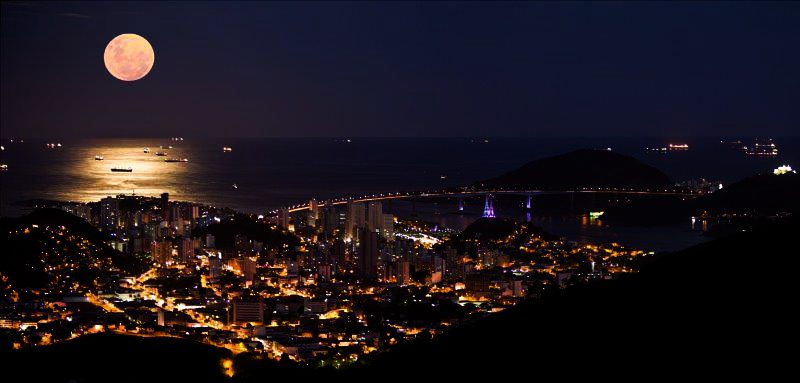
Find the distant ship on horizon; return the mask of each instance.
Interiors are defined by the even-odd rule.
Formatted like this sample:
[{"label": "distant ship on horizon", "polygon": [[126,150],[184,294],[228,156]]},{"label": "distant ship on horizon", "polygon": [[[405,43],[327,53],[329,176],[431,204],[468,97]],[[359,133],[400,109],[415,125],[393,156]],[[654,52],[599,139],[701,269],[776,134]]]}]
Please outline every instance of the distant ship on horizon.
[{"label": "distant ship on horizon", "polygon": [[173,157],[164,159],[164,162],[189,162],[188,158],[171,158]]},{"label": "distant ship on horizon", "polygon": [[125,168],[114,167],[110,169],[112,170],[110,171],[115,172],[132,172],[132,168],[131,167]]},{"label": "distant ship on horizon", "polygon": [[104,160],[104,157],[101,155],[96,155],[94,158],[95,160],[100,161]]},{"label": "distant ship on horizon", "polygon": [[157,156],[165,156],[167,155],[166,152],[160,151],[158,151],[154,154]]}]

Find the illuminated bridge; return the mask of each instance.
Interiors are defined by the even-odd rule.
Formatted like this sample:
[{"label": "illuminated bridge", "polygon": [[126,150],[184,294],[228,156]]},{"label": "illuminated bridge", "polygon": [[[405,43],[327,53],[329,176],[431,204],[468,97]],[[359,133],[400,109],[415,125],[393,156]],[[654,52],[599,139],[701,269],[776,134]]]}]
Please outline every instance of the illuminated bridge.
[{"label": "illuminated bridge", "polygon": [[[399,199],[443,197],[472,197],[486,195],[525,195],[529,196],[580,193],[611,194],[636,195],[694,196],[701,194],[681,189],[647,189],[605,188],[583,188],[572,190],[541,190],[537,189],[527,190],[474,189],[446,190],[410,192],[386,193],[338,198],[327,200],[317,201],[320,206],[328,204],[340,205],[352,202],[356,203]],[[286,207],[289,212],[297,212],[309,209],[309,202]]]}]

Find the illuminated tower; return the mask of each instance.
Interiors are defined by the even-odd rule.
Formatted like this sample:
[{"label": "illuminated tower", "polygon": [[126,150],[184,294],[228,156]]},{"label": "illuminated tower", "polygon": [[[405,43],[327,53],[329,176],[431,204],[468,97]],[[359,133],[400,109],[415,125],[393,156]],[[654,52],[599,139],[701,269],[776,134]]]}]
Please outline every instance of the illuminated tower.
[{"label": "illuminated tower", "polygon": [[464,206],[463,197],[459,197],[458,202],[458,211],[462,211],[464,210]]},{"label": "illuminated tower", "polygon": [[528,196],[527,194],[526,204],[525,206],[526,210],[530,210],[531,208],[531,206],[532,198],[530,194]]},{"label": "illuminated tower", "polygon": [[486,199],[484,211],[482,217],[487,218],[495,218],[495,215],[493,207],[493,197],[491,194],[487,194]]}]

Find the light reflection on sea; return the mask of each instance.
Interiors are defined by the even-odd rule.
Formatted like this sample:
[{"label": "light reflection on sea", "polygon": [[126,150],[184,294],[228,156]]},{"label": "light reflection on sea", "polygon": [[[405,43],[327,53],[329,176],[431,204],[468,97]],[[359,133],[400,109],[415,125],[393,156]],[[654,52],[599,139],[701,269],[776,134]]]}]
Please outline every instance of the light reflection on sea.
[{"label": "light reflection on sea", "polygon": [[[8,164],[10,170],[0,173],[0,215],[17,215],[25,212],[15,202],[36,198],[81,201],[96,201],[103,197],[122,193],[152,196],[168,191],[173,199],[196,201],[256,213],[308,200],[379,193],[433,189],[469,185],[516,168],[531,160],[580,148],[611,148],[621,153],[631,155],[664,171],[674,180],[703,177],[728,183],[759,172],[769,171],[780,164],[797,164],[800,159],[800,139],[779,139],[780,156],[772,158],[753,158],[720,145],[717,139],[699,139],[681,140],[691,146],[688,152],[657,154],[645,152],[643,147],[666,143],[664,139],[642,138],[499,138],[486,141],[466,138],[354,138],[350,140],[327,138],[186,139],[175,143],[168,138],[134,139],[69,139],[48,141],[63,143],[62,148],[46,149],[44,140],[27,140],[24,144],[10,143],[7,136],[1,141],[6,149],[0,153],[0,163]],[[175,147],[167,150],[168,156],[189,158],[189,163],[166,163],[155,154],[160,145]],[[115,166],[134,169],[131,173],[112,173],[110,169]],[[232,146],[233,152],[223,153],[222,146]],[[94,161],[94,155],[104,155],[105,161]],[[142,153],[145,146],[151,149],[149,154]]]},{"label": "light reflection on sea", "polygon": [[[183,157],[187,152],[178,147],[172,150],[165,149],[169,156],[156,156],[155,152],[159,150],[158,146],[151,148],[150,153],[144,153],[141,141],[123,141],[114,146],[89,146],[64,149],[73,151],[71,163],[63,163],[62,171],[71,178],[81,180],[81,185],[74,190],[55,190],[55,199],[89,201],[95,201],[106,196],[120,194],[157,195],[168,189],[178,197],[187,197],[187,191],[179,185],[197,164],[191,163],[168,163],[163,160],[168,157]],[[133,172],[112,172],[110,168],[131,168]],[[93,159],[97,155],[103,156],[104,160],[100,161]]]}]

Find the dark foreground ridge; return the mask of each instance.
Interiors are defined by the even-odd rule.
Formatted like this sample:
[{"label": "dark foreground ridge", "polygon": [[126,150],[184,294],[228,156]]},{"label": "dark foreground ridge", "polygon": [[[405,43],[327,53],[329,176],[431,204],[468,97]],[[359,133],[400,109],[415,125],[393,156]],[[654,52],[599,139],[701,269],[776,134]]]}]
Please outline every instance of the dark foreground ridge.
[{"label": "dark foreground ridge", "polygon": [[218,382],[225,381],[223,362],[232,358],[231,352],[226,349],[179,338],[157,337],[149,338],[108,333],[101,333],[85,336],[48,346],[6,353],[11,355],[0,355],[4,359],[1,364],[10,363],[3,369],[7,374],[13,365],[14,371],[26,371],[26,381],[39,382],[137,382],[150,381],[165,382],[169,381],[176,382],[192,381],[199,382]]},{"label": "dark foreground ridge", "polygon": [[640,189],[655,188],[662,189],[671,187],[672,183],[666,174],[651,166],[647,165],[632,157],[606,150],[583,149],[564,154],[532,161],[517,169],[494,178],[480,182],[477,186],[488,188],[517,189],[570,190],[584,188],[627,188]]},{"label": "dark foreground ridge", "polygon": [[[795,287],[793,275],[799,261],[788,248],[800,227],[797,218],[790,217],[744,232],[656,258],[638,274],[563,290],[456,329],[434,339],[415,342],[366,357],[345,370],[315,369],[269,360],[256,360],[244,353],[234,358],[235,381],[258,381],[283,377],[297,379],[319,378],[367,381],[386,374],[395,379],[446,379],[522,373],[532,377],[573,377],[729,376],[758,371],[762,377],[778,372],[790,356],[780,344],[789,342]],[[196,380],[210,382],[222,379],[220,363],[229,355],[226,350],[178,339],[144,339],[113,335],[100,335],[2,356],[3,363],[11,363],[53,381],[168,381],[179,376],[181,381]]]},{"label": "dark foreground ridge", "polygon": [[792,275],[799,262],[789,249],[800,225],[795,217],[778,222],[759,227],[756,231],[716,240],[675,253],[657,257],[639,273],[613,281],[599,282],[565,290],[537,301],[529,301],[473,324],[462,327],[431,341],[395,349],[375,356],[372,360],[346,373],[356,376],[373,376],[389,370],[397,378],[415,378],[423,370],[426,378],[441,377],[469,377],[476,373],[500,376],[506,371],[524,371],[527,376],[596,377],[649,376],[707,374],[719,376],[747,371],[760,371],[768,375],[778,370],[761,371],[788,359],[775,344],[791,331],[789,315],[796,285]]}]

